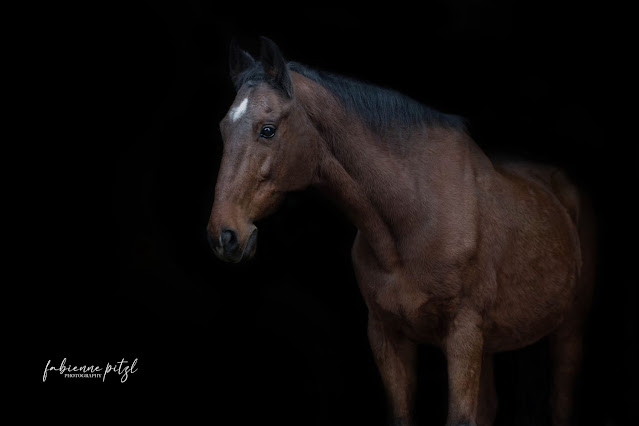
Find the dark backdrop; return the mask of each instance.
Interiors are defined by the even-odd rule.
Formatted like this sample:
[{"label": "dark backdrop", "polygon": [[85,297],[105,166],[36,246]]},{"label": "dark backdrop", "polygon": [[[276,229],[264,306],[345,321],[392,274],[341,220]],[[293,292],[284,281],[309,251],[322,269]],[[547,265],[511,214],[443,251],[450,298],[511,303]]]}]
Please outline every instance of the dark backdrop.
[{"label": "dark backdrop", "polygon": [[[63,26],[55,27],[65,40],[47,47],[63,51],[48,68],[62,79],[50,82],[56,93],[79,100],[70,110],[51,104],[49,114],[64,142],[38,150],[39,180],[36,213],[46,225],[31,256],[33,272],[43,272],[44,291],[38,291],[36,382],[46,362],[97,365],[138,358],[138,370],[127,382],[66,379],[53,373],[39,389],[49,405],[44,414],[88,421],[110,415],[117,421],[181,419],[180,423],[247,424],[313,425],[384,424],[387,413],[383,391],[366,339],[366,309],[351,271],[350,248],[356,230],[340,213],[314,191],[291,195],[278,213],[262,222],[256,259],[240,267],[220,263],[210,251],[204,237],[222,148],[217,124],[235,98],[227,69],[228,44],[234,36],[247,51],[257,54],[260,34],[274,39],[288,59],[399,90],[442,111],[462,115],[468,120],[471,136],[491,155],[505,154],[558,164],[592,196],[597,212],[599,233],[598,286],[585,344],[585,362],[578,388],[577,417],[581,425],[613,425],[630,423],[632,404],[637,402],[637,280],[632,268],[636,255],[636,138],[623,133],[628,51],[624,31],[617,31],[623,10],[487,1],[434,1],[412,10],[370,5],[362,9],[255,7],[240,2],[222,11],[210,2],[179,2],[136,2],[78,13],[84,30],[100,24],[96,40]],[[496,374],[501,404],[497,424],[548,425],[548,358],[543,341],[526,349],[497,355]],[[444,424],[447,400],[445,359],[436,349],[420,348],[417,424]]]}]

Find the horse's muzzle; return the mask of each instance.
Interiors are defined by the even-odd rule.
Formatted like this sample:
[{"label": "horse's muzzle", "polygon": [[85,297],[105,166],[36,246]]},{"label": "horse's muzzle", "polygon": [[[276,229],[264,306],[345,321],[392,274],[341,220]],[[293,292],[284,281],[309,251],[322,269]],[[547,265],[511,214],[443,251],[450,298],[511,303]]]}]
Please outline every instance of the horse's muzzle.
[{"label": "horse's muzzle", "polygon": [[223,228],[220,232],[218,238],[214,238],[209,230],[207,232],[207,237],[209,244],[217,257],[224,261],[228,262],[237,263],[252,258],[255,253],[257,244],[257,228],[252,224],[248,230],[251,234],[243,241],[236,230],[231,228]]}]

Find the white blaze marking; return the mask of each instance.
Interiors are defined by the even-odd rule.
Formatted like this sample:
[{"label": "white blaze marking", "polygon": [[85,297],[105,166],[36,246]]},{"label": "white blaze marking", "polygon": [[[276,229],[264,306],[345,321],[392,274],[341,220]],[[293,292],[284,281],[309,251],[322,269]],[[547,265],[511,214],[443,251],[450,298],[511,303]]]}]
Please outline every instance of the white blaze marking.
[{"label": "white blaze marking", "polygon": [[231,112],[230,116],[232,121],[234,122],[238,120],[246,111],[247,108],[248,98],[245,98],[239,105],[231,110]]}]

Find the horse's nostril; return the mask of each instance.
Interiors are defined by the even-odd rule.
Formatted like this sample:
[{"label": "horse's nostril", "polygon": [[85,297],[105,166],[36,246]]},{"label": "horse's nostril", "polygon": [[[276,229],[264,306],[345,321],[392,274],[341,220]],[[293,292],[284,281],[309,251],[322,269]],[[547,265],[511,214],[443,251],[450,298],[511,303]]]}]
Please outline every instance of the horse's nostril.
[{"label": "horse's nostril", "polygon": [[226,229],[221,232],[220,237],[220,242],[223,249],[225,253],[231,253],[235,251],[238,247],[238,240],[236,231],[230,229]]}]

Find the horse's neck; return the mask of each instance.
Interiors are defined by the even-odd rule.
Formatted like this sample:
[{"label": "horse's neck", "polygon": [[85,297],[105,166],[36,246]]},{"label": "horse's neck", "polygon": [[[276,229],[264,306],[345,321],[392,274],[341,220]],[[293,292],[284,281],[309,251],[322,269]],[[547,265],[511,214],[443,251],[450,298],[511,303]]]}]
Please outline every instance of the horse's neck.
[{"label": "horse's neck", "polygon": [[[426,131],[416,132],[412,136],[418,139],[416,147],[409,148],[410,154],[397,152],[374,139],[379,137],[363,126],[359,120],[347,113],[332,96],[315,87],[303,101],[311,119],[320,136],[321,155],[316,186],[337,204],[357,227],[363,237],[368,243],[381,267],[391,270],[401,262],[399,240],[413,225],[423,226],[428,217],[436,214],[437,206],[446,195],[441,186],[443,179],[432,179],[426,174],[429,169],[434,173],[444,174],[449,184],[455,184],[450,180],[459,180],[473,168],[469,147],[465,137],[458,140],[450,140],[450,132],[428,131],[432,138],[428,137]],[[458,162],[451,168],[447,157],[456,157]],[[422,165],[413,169],[406,165],[417,163]]]},{"label": "horse's neck", "polygon": [[327,150],[321,161],[320,168],[320,177],[316,186],[339,206],[356,226],[371,248],[380,266],[387,270],[391,270],[396,266],[400,259],[393,232],[379,206],[372,197],[372,181],[367,182],[361,175]]}]

